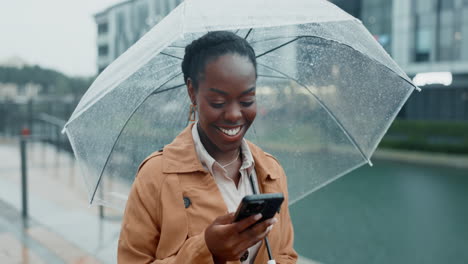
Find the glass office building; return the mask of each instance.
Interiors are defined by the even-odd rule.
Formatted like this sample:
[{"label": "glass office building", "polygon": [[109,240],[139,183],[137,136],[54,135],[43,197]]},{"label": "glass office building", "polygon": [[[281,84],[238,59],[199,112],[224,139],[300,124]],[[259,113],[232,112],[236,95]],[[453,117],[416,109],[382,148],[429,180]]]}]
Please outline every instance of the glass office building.
[{"label": "glass office building", "polygon": [[415,120],[443,120],[468,121],[468,0],[355,0],[351,1],[333,0],[334,3],[361,20],[378,41],[405,71],[422,89],[422,93],[414,93],[400,113],[400,118]]},{"label": "glass office building", "polygon": [[361,17],[360,17],[362,21],[380,44],[384,47],[386,51],[390,54],[392,53],[392,11],[392,0],[362,0],[361,9]]},{"label": "glass office building", "polygon": [[412,59],[416,62],[437,61],[468,61],[468,55],[468,0],[414,0],[412,1],[414,37],[414,55]]},{"label": "glass office building", "polygon": [[[405,69],[410,76],[417,76],[416,84],[422,85],[423,92],[411,97],[403,112],[401,116],[412,119],[449,120],[468,121],[468,0],[410,0],[409,32],[408,41],[409,45]],[[418,79],[426,73],[430,73],[423,80]]]},{"label": "glass office building", "polygon": [[392,0],[332,0],[330,1],[355,17],[361,20],[380,44],[385,48],[388,53],[391,53],[392,18]]}]

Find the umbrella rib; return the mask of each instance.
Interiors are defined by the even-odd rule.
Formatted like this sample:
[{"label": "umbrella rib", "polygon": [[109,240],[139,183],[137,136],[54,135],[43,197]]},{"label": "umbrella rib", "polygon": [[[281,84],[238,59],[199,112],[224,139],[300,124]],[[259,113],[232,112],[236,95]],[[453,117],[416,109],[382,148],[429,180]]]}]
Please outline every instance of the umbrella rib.
[{"label": "umbrella rib", "polygon": [[162,52],[160,54],[175,58],[180,60],[184,60],[182,58],[166,53]]},{"label": "umbrella rib", "polygon": [[[133,111],[128,118],[120,131],[107,157],[103,167],[99,176],[98,181],[91,197],[90,203],[91,205],[93,201],[99,185],[102,179],[104,171],[108,163],[112,153],[115,147],[117,142],[122,134],[122,133],[130,120],[143,103],[152,95],[158,90],[166,84],[173,80],[182,74],[182,72],[180,72],[173,77],[168,80],[164,83],[152,93],[147,96]],[[170,88],[174,89],[176,88],[172,87]],[[163,89],[166,90],[171,89],[169,88],[167,89]]]},{"label": "umbrella rib", "polygon": [[251,32],[252,32],[253,28],[250,28],[245,37],[243,38],[246,39],[247,39]]},{"label": "umbrella rib", "polygon": [[273,78],[288,80],[288,78],[279,76],[267,75],[263,75],[259,74],[258,76],[260,77]]},{"label": "umbrella rib", "polygon": [[298,37],[294,39],[280,45],[261,54],[256,56],[256,58],[259,58],[269,53],[274,51],[291,43],[294,42],[299,39],[303,37]]},{"label": "umbrella rib", "polygon": [[276,37],[266,38],[255,41],[248,42],[251,44],[256,44],[264,42],[273,41],[271,40],[288,39],[302,37],[309,37],[309,35],[297,35],[293,36],[286,36]]},{"label": "umbrella rib", "polygon": [[168,88],[162,90],[158,90],[152,93],[151,95],[155,95],[159,93],[165,92],[171,90],[176,89],[185,85],[186,84],[182,84],[178,85]]},{"label": "umbrella rib", "polygon": [[269,69],[285,76],[285,77],[294,81],[298,84],[306,89],[318,102],[332,118],[342,130],[354,146],[360,153],[363,158],[370,164],[372,164],[368,157],[365,154],[352,135],[348,132],[344,126],[339,120],[324,103],[324,102],[319,99],[309,88],[294,78],[282,72],[261,63],[257,63]]},{"label": "umbrella rib", "polygon": [[171,45],[167,47],[170,48],[176,48],[185,49],[185,47],[179,46],[175,46]]}]

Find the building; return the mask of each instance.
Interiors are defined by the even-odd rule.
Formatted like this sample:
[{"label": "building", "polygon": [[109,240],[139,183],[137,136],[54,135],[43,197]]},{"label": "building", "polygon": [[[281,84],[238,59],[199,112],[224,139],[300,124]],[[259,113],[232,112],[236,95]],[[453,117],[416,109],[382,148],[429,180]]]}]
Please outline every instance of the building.
[{"label": "building", "polygon": [[0,83],[0,102],[7,101],[26,102],[33,99],[38,97],[40,92],[42,89],[41,85],[35,83],[29,82],[23,85],[21,85],[14,83]]},{"label": "building", "polygon": [[331,0],[337,5],[356,17],[360,18],[364,24],[379,42],[403,69],[423,91],[415,94],[410,98],[400,113],[400,118],[415,120],[445,120],[468,121],[468,0]]},{"label": "building", "polygon": [[412,119],[451,120],[468,121],[468,0],[394,0],[393,13],[393,31],[394,39],[393,56],[410,77],[414,77],[415,84],[422,86],[423,93],[411,97],[401,114],[402,117]]},{"label": "building", "polygon": [[124,52],[147,32],[156,24],[164,18],[173,9],[180,4],[184,0],[127,0],[114,5],[94,15],[95,20],[97,27],[97,48],[98,54],[97,63],[98,73],[102,72],[106,67]]},{"label": "building", "polygon": [[[26,102],[30,100],[39,96],[39,94],[43,89],[42,85],[33,82],[29,82],[24,84],[20,84],[11,82],[3,82],[0,78],[0,103],[6,101]],[[21,58],[16,56],[7,58],[0,60],[0,67],[7,67],[21,69],[26,66],[28,66],[27,62]]]},{"label": "building", "polygon": [[[415,120],[449,120],[468,121],[468,0],[329,0],[362,21],[376,39],[424,92],[413,94],[400,113],[400,118]],[[181,2],[181,0],[128,0],[113,6],[95,15],[98,31],[97,43],[98,55],[98,68],[100,72]]]},{"label": "building", "polygon": [[94,15],[97,26],[97,46],[98,56],[97,61],[98,71],[100,72],[140,38],[153,26],[157,23],[183,0],[128,0],[114,5],[99,13]]}]

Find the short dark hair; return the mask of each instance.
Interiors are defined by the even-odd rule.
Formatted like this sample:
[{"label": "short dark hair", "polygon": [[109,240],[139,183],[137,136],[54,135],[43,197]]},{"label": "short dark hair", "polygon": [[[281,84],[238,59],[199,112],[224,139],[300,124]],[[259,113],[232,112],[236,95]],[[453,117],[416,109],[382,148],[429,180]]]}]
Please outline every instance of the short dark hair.
[{"label": "short dark hair", "polygon": [[185,48],[185,54],[182,63],[182,70],[184,77],[184,82],[187,83],[187,79],[190,78],[196,91],[198,88],[198,80],[203,77],[206,64],[225,54],[236,54],[247,57],[252,63],[254,67],[256,76],[257,74],[257,66],[255,52],[248,42],[243,38],[229,31],[212,31],[195,40]]}]

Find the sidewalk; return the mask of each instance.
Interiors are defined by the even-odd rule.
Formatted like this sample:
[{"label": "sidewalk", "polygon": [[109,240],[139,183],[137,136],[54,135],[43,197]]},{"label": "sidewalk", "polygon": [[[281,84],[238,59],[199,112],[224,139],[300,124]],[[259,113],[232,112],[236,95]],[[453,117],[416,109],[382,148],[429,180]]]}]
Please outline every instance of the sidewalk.
[{"label": "sidewalk", "polygon": [[22,221],[20,216],[17,210],[4,202],[0,201],[0,209],[2,213],[0,217],[0,263],[9,263],[53,264],[70,263],[93,263],[98,264],[100,262],[89,256],[69,242],[64,240],[39,224],[33,220]]},{"label": "sidewalk", "polygon": [[468,169],[468,155],[462,155],[439,153],[434,153],[415,151],[400,150],[386,149],[377,149],[371,159],[389,160],[417,164],[429,164],[439,166],[453,167],[455,168]]},{"label": "sidewalk", "polygon": [[86,199],[86,193],[76,165],[72,156],[67,153],[58,151],[50,146],[32,142],[27,146],[28,156],[28,195],[30,220],[23,224],[20,216],[21,206],[20,157],[18,140],[5,139],[1,138],[0,146],[0,201],[0,263],[49,263],[98,264],[116,263],[116,251],[120,222],[109,218],[99,219],[97,206],[89,208]]}]

